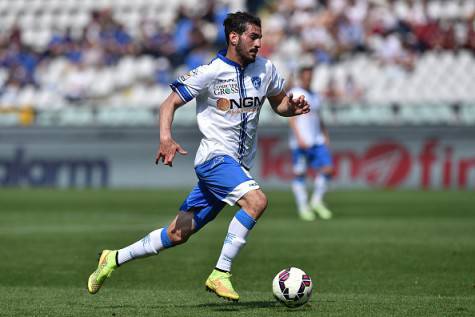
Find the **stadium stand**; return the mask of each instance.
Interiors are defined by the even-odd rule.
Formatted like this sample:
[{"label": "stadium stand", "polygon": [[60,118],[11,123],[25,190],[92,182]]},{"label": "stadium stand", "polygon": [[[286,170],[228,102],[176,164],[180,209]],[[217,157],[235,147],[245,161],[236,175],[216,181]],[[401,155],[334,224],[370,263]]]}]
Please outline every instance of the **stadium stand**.
[{"label": "stadium stand", "polygon": [[[257,10],[263,21],[265,40],[260,54],[271,58],[290,80],[302,57],[308,56],[316,63],[314,88],[322,95],[327,105],[323,113],[329,124],[430,124],[475,125],[475,2],[471,0],[344,0],[210,1],[184,0],[177,1],[125,0],[0,0],[0,125],[36,124],[83,125],[93,124],[114,125],[152,125],[159,105],[169,92],[167,86],[177,75],[209,61],[225,40],[220,26],[227,12],[249,8]],[[186,110],[177,117],[177,124],[193,124],[193,111]],[[275,118],[267,106],[261,120],[268,124],[282,124],[282,120]],[[25,121],[17,114],[30,112],[35,119]]]}]

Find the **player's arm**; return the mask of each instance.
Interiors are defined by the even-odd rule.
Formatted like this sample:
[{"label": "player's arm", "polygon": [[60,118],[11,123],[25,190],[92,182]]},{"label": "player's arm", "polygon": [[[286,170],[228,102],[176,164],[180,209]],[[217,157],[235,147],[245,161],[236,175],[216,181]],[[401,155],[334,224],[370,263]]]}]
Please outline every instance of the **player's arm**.
[{"label": "player's arm", "polygon": [[304,96],[301,96],[293,100],[293,93],[291,93],[287,96],[283,90],[278,95],[274,96],[270,96],[268,97],[270,104],[274,111],[281,116],[288,117],[294,116],[310,112],[310,107]]},{"label": "player's arm", "polygon": [[320,114],[319,113],[319,118],[320,128],[324,136],[325,140],[325,144],[329,145],[330,144],[330,140],[328,130],[325,124],[324,123],[323,119],[322,119]]},{"label": "player's arm", "polygon": [[172,162],[177,152],[185,156],[187,153],[179,144],[174,141],[171,134],[171,130],[174,114],[177,109],[186,103],[177,93],[173,91],[165,100],[161,105],[160,108],[159,124],[160,130],[160,139],[159,148],[156,157],[156,164],[158,164],[160,160],[164,163],[164,165],[172,166]]},{"label": "player's arm", "polygon": [[298,145],[298,147],[302,149],[306,149],[308,146],[305,142],[298,128],[297,127],[297,121],[295,117],[290,117],[289,120],[289,125],[297,141]]}]

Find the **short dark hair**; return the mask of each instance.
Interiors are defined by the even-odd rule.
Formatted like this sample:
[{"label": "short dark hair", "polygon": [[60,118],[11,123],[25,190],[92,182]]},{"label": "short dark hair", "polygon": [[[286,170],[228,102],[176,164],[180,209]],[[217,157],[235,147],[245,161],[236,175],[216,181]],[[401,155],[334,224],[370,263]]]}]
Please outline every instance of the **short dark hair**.
[{"label": "short dark hair", "polygon": [[312,71],[313,73],[314,67],[313,65],[303,65],[299,67],[298,68],[298,73],[300,76],[303,72],[308,71]]},{"label": "short dark hair", "polygon": [[247,23],[261,27],[261,19],[246,12],[239,11],[234,13],[229,13],[223,23],[226,39],[227,44],[229,44],[229,35],[231,32],[235,32],[240,35],[244,33],[247,27]]}]

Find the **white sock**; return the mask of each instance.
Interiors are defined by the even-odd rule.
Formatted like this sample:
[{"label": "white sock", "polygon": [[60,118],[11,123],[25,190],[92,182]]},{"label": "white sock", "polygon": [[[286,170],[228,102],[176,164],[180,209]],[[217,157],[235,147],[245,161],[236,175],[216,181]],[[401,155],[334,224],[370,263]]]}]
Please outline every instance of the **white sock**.
[{"label": "white sock", "polygon": [[307,209],[308,199],[307,191],[305,183],[305,179],[300,177],[296,177],[292,182],[292,188],[296,202],[297,206],[299,212],[303,212]]},{"label": "white sock", "polygon": [[315,179],[314,184],[314,189],[312,197],[312,204],[317,204],[322,202],[324,194],[326,193],[327,189],[327,183],[328,181],[326,176],[322,174],[318,174]]},{"label": "white sock", "polygon": [[242,209],[240,209],[230,223],[228,230],[222,249],[220,256],[216,265],[216,268],[221,269],[219,270],[230,272],[233,260],[238,253],[241,248],[245,245],[247,235],[254,225],[256,221]]},{"label": "white sock", "polygon": [[167,244],[162,241],[162,231],[164,230],[166,236],[166,228],[161,228],[153,231],[140,240],[128,246],[123,248],[118,251],[117,260],[117,264],[120,265],[134,259],[141,258],[157,254],[161,250],[165,248],[164,244]]}]

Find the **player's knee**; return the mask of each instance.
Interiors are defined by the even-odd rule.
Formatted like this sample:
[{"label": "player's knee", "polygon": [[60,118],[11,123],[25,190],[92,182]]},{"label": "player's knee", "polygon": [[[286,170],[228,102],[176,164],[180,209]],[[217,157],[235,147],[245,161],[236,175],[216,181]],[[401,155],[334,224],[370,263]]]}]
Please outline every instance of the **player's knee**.
[{"label": "player's knee", "polygon": [[262,214],[265,210],[267,206],[267,198],[264,193],[260,190],[256,190],[249,192],[242,198],[238,202],[239,206],[244,210],[252,217],[257,220]]},{"label": "player's knee", "polygon": [[168,235],[173,245],[176,245],[184,243],[188,240],[191,235],[191,231],[185,230],[173,229],[175,230],[170,230],[168,233]]},{"label": "player's knee", "polygon": [[258,209],[262,211],[260,212],[264,212],[267,207],[268,203],[268,200],[266,196],[265,196],[262,192],[258,202]]},{"label": "player's knee", "polygon": [[266,195],[260,191],[257,191],[255,196],[253,200],[252,201],[251,208],[255,214],[256,218],[260,217],[267,207],[268,201]]},{"label": "player's knee", "polygon": [[323,168],[322,167],[321,173],[322,171],[322,174],[329,178],[333,176],[334,170],[332,166],[327,166]]}]

